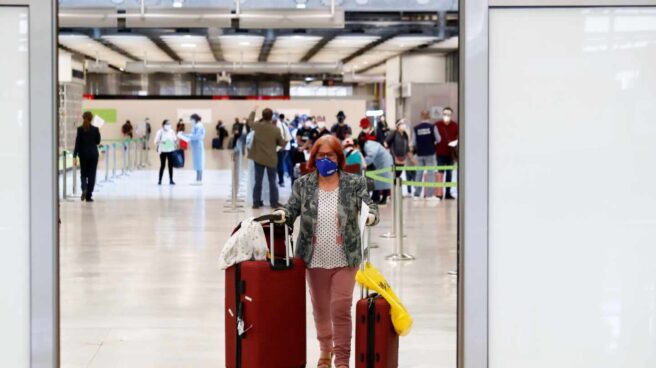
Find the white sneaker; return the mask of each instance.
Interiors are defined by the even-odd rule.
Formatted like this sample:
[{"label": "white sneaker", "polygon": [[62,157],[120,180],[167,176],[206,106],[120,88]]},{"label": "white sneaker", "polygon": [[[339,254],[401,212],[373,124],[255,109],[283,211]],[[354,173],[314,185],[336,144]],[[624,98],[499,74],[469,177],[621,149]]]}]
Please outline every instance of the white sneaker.
[{"label": "white sneaker", "polygon": [[413,200],[415,201],[419,201],[423,199],[422,197],[418,196],[413,196]]},{"label": "white sneaker", "polygon": [[428,202],[429,201],[436,202],[440,202],[441,200],[441,198],[440,197],[430,196],[432,197],[427,197]]}]

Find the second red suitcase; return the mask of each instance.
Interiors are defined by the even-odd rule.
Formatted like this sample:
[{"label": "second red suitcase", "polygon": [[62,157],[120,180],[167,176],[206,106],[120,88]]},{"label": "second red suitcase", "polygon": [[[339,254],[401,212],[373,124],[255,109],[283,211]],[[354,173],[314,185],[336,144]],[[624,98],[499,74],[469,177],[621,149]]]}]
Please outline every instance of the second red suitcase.
[{"label": "second red suitcase", "polygon": [[[355,360],[355,368],[398,368],[399,355],[399,337],[394,328],[391,317],[391,307],[387,300],[377,294],[368,295],[368,290],[361,289],[361,299],[356,303]],[[364,263],[365,257],[364,249],[368,248],[368,231],[363,234],[362,249],[362,258]],[[367,252],[367,262],[370,254]]]},{"label": "second red suitcase", "polygon": [[[273,253],[275,262],[265,261],[248,261],[237,264],[227,269],[225,277],[225,325],[226,347],[226,368],[302,368],[306,366],[306,309],[305,264],[300,258],[290,258],[288,252],[282,258],[276,249]],[[277,234],[282,227],[282,233],[288,235],[289,231],[284,229],[286,225],[270,224]],[[265,232],[267,236],[271,234],[267,225]],[[268,244],[276,243],[275,237]]]}]

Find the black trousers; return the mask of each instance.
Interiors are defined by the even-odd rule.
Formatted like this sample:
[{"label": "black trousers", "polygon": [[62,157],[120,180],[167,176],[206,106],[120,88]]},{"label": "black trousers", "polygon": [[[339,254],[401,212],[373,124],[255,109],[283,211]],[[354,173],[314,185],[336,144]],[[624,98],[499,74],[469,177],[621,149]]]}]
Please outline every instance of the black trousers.
[{"label": "black trousers", "polygon": [[[447,156],[437,155],[437,160],[438,166],[449,166],[454,165],[454,160],[452,156],[450,155]],[[445,181],[447,182],[451,182],[452,180],[452,170],[446,170],[446,176]],[[451,188],[447,187],[445,193],[448,195],[452,194],[451,193]],[[444,170],[440,170],[441,173],[445,173],[445,171]]]},{"label": "black trousers", "polygon": [[160,154],[160,161],[159,178],[159,182],[161,182],[166,162],[168,161],[168,165],[169,177],[171,183],[173,180],[173,173],[172,152],[168,152],[164,153],[165,152],[161,153]]},{"label": "black trousers", "polygon": [[93,157],[85,157],[79,156],[80,170],[81,186],[85,199],[91,199],[95,186],[97,166],[98,164],[98,156]]}]

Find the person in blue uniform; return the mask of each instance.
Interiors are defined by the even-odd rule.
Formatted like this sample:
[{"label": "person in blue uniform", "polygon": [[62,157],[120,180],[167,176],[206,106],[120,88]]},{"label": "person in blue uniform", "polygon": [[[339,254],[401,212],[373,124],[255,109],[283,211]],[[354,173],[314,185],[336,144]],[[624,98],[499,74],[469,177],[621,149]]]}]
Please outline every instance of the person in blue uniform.
[{"label": "person in blue uniform", "polygon": [[202,185],[205,156],[204,139],[206,131],[199,115],[194,113],[190,118],[193,125],[191,134],[186,134],[184,135],[190,143],[192,155],[193,167],[196,172],[196,181],[193,185]]}]

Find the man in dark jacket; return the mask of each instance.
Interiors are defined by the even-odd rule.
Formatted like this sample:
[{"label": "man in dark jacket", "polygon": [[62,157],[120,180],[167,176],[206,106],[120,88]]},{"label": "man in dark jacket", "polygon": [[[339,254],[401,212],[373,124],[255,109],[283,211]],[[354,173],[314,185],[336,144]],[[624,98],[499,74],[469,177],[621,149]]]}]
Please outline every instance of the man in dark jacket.
[{"label": "man in dark jacket", "polygon": [[[441,139],[436,127],[430,120],[430,111],[421,111],[421,122],[413,127],[413,141],[412,146],[417,158],[417,166],[424,167],[436,166],[436,159],[435,150],[438,143],[440,143]],[[433,195],[434,191],[433,187],[427,187],[424,194],[427,199],[437,199]],[[435,179],[435,171],[427,170],[427,182],[432,183]],[[421,199],[422,186],[415,187],[414,199]],[[416,171],[416,181],[421,182],[423,181],[424,172],[421,170]]]},{"label": "man in dark jacket", "polygon": [[75,161],[79,158],[82,194],[81,201],[93,202],[92,195],[94,190],[96,177],[96,171],[99,157],[98,146],[101,141],[101,136],[98,128],[92,125],[93,114],[87,110],[83,115],[83,123],[79,128],[78,126],[73,155]]},{"label": "man in dark jacket", "polygon": [[350,126],[346,124],[345,119],[346,117],[343,111],[339,111],[336,117],[338,121],[331,128],[330,132],[342,142],[346,138],[351,136],[352,132]]},{"label": "man in dark jacket", "polygon": [[278,158],[276,147],[284,147],[286,143],[283,138],[280,130],[273,119],[273,111],[267,108],[262,111],[262,119],[255,123],[255,116],[257,107],[251,112],[247,122],[248,126],[254,131],[253,141],[247,157],[255,162],[255,184],[253,190],[253,208],[257,209],[263,206],[261,198],[262,194],[262,185],[264,172],[266,169],[269,186],[270,204],[272,208],[280,207],[278,200],[278,189],[276,183],[276,179]]},{"label": "man in dark jacket", "polygon": [[[435,124],[441,139],[440,143],[436,147],[436,151],[437,161],[439,166],[449,166],[455,164],[452,149],[448,144],[457,140],[458,140],[458,126],[457,122],[452,120],[453,110],[449,107],[443,108],[443,118]],[[451,193],[451,188],[446,188],[445,193],[445,199],[455,199]],[[446,170],[446,183],[452,181],[452,170]],[[444,173],[445,171],[441,170],[440,172]]]}]

